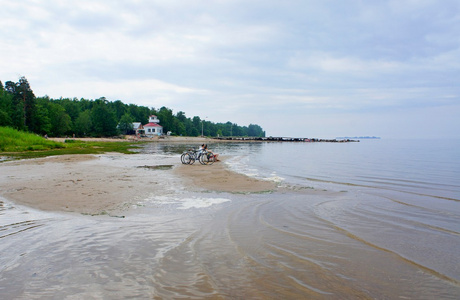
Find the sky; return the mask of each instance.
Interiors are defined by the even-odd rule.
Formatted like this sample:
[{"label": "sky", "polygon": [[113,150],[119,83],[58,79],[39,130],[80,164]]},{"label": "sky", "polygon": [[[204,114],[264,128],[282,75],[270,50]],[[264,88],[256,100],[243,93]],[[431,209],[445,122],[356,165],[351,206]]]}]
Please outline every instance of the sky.
[{"label": "sky", "polygon": [[214,122],[231,122],[243,126],[258,124],[265,130],[267,136],[327,138],[346,136],[378,136],[384,138],[460,138],[460,0],[280,0],[249,1],[229,0],[202,1],[188,0],[88,0],[72,1],[50,0],[30,0],[12,1],[0,0],[0,82],[17,81],[22,75],[27,78],[36,96],[95,99],[101,98],[155,108],[168,107],[175,113],[182,111],[189,117],[198,116],[202,119]]}]

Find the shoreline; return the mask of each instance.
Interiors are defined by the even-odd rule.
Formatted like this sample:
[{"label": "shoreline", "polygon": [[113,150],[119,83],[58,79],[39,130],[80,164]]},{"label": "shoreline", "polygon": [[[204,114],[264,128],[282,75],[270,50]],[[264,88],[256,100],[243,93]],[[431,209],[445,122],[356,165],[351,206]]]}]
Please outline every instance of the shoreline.
[{"label": "shoreline", "polygon": [[213,141],[213,138],[203,137],[185,137],[169,136],[165,136],[161,137],[157,136],[150,138],[140,138],[133,136],[127,135],[122,138],[92,138],[70,137],[65,138],[57,137],[49,137],[48,140],[64,143],[67,140],[76,140],[88,142],[192,142],[196,143],[201,142],[206,142]]},{"label": "shoreline", "polygon": [[352,139],[328,139],[306,138],[276,137],[199,137],[177,136],[170,136],[138,137],[130,135],[125,135],[124,138],[87,138],[75,137],[61,138],[53,137],[47,138],[50,140],[63,143],[67,140],[77,140],[91,142],[157,142],[180,143],[186,143],[190,142],[195,143],[249,143],[272,142],[318,143],[316,142],[325,143],[339,143],[360,142],[360,140]]},{"label": "shoreline", "polygon": [[46,211],[70,212],[93,215],[102,214],[115,214],[128,209],[133,205],[146,199],[152,195],[167,194],[168,180],[181,185],[187,190],[194,190],[237,193],[261,193],[276,190],[276,183],[256,179],[229,170],[223,162],[217,162],[210,166],[197,164],[193,165],[182,165],[178,159],[174,158],[172,167],[155,171],[151,171],[160,165],[133,165],[138,161],[130,162],[132,165],[123,165],[123,154],[113,153],[99,155],[61,155],[15,161],[4,162],[0,164],[0,196],[15,203]]}]

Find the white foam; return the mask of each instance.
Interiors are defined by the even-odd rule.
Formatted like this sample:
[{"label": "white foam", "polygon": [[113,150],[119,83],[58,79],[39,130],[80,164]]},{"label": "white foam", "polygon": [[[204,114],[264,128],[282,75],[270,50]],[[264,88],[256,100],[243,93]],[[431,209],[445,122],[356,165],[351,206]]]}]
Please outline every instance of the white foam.
[{"label": "white foam", "polygon": [[270,177],[264,179],[268,181],[272,181],[278,183],[285,181],[284,180],[284,178],[279,176],[275,176],[277,175]]},{"label": "white foam", "polygon": [[175,204],[179,202],[179,199],[176,198],[172,196],[153,196],[146,199],[146,201],[147,201],[154,204],[159,205]]},{"label": "white foam", "polygon": [[232,201],[230,199],[222,198],[204,198],[200,197],[182,198],[171,196],[155,196],[146,200],[156,205],[171,205],[178,206],[177,209],[203,208],[211,206],[215,204],[220,204],[225,202]]},{"label": "white foam", "polygon": [[216,204],[220,204],[225,202],[232,201],[231,200],[223,198],[186,198],[188,199],[183,199],[181,205],[178,209],[202,208],[208,207],[213,205]]},{"label": "white foam", "polygon": [[251,177],[257,178],[259,174],[257,169],[253,168],[250,168],[247,163],[247,157],[237,156],[232,159],[226,162],[225,163],[229,169],[237,173],[238,173]]},{"label": "white foam", "polygon": [[261,180],[270,181],[278,183],[284,182],[285,178],[278,176],[276,172],[273,172],[267,177],[261,174],[259,170],[255,168],[251,168],[247,163],[247,157],[238,156],[226,162],[226,164],[232,171],[254,178]]}]

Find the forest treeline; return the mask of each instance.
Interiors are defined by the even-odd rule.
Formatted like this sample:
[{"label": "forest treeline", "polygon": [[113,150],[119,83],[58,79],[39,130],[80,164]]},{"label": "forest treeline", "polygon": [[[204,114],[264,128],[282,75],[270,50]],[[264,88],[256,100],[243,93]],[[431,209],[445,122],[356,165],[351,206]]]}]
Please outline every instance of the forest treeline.
[{"label": "forest treeline", "polygon": [[259,125],[240,126],[231,122],[221,123],[215,123],[204,120],[197,116],[191,118],[186,116],[181,110],[174,115],[172,110],[166,107],[162,107],[158,110],[133,104],[124,104],[121,100],[109,101],[104,97],[94,100],[70,98],[51,99],[47,96],[43,97],[36,97],[25,77],[21,77],[18,82],[6,81],[4,85],[0,80],[0,126],[7,126],[19,130],[32,132],[37,134],[58,137],[66,136],[89,137],[108,137],[132,133],[132,122],[148,123],[149,115],[156,115],[163,127],[163,132],[169,132],[173,135],[198,136],[202,134],[206,136],[240,136],[265,137],[265,133]]}]

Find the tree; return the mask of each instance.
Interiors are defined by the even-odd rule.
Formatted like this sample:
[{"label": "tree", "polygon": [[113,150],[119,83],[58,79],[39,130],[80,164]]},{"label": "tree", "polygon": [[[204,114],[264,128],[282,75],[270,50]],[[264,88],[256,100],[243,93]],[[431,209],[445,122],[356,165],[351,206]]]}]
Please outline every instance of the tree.
[{"label": "tree", "polygon": [[11,94],[14,94],[16,89],[16,85],[15,83],[11,81],[8,81],[5,83],[4,90],[7,92]]},{"label": "tree", "polygon": [[125,104],[120,100],[117,100],[108,104],[115,114],[116,119],[119,120],[126,114],[127,110],[127,108]]},{"label": "tree", "polygon": [[12,125],[12,121],[10,116],[9,115],[7,111],[0,109],[0,126],[10,126]]},{"label": "tree", "polygon": [[117,134],[117,122],[115,118],[115,114],[108,109],[107,102],[105,98],[96,99],[93,107],[91,111],[91,120],[93,127],[92,127],[94,135],[99,137],[106,136],[113,136]]},{"label": "tree", "polygon": [[19,79],[17,86],[15,95],[22,103],[24,118],[24,127],[26,128],[30,127],[33,132],[34,129],[32,125],[33,123],[33,116],[35,107],[35,96],[26,78],[24,76]]},{"label": "tree", "polygon": [[47,97],[45,98],[36,98],[37,102],[35,108],[36,106],[34,117],[34,125],[33,127],[35,132],[41,135],[49,134],[51,133],[52,127],[51,119],[49,116],[49,98]]},{"label": "tree", "polygon": [[178,135],[186,135],[186,130],[185,125],[176,118],[174,118],[173,121],[173,127],[171,131],[175,134]]},{"label": "tree", "polygon": [[192,120],[193,127],[191,132],[192,132],[191,136],[199,136],[201,133],[201,121],[200,117],[196,116],[194,116]]},{"label": "tree", "polygon": [[89,135],[92,127],[91,116],[91,111],[88,109],[82,112],[81,112],[77,118],[74,123],[74,131],[77,136],[84,136]]},{"label": "tree", "polygon": [[48,110],[49,116],[51,123],[51,127],[50,132],[52,136],[62,136],[68,133],[71,128],[71,119],[69,115],[65,111],[63,107],[56,103],[50,102],[48,106]]},{"label": "tree", "polygon": [[10,107],[8,113],[10,117],[11,121],[11,126],[16,129],[23,130],[25,130],[24,125],[24,119],[23,108],[20,101],[19,103],[16,96],[16,87],[17,89],[16,83],[15,83],[11,81],[6,81],[4,89],[5,91],[11,101],[10,103]]},{"label": "tree", "polygon": [[119,124],[118,123],[118,128],[125,134],[127,134],[133,131],[133,124],[134,120],[130,114],[126,113],[121,117]]},{"label": "tree", "polygon": [[61,104],[59,105],[63,106],[66,112],[71,118],[72,122],[74,122],[77,118],[80,112],[80,108],[78,102],[78,100],[74,98],[75,99],[64,98],[63,100],[62,98],[60,99],[55,101],[55,102]]},{"label": "tree", "polygon": [[225,131],[227,136],[233,136],[233,125],[229,120],[226,124],[225,122]]},{"label": "tree", "polygon": [[156,115],[156,113],[154,110],[144,106],[138,106],[134,104],[130,104],[128,107],[127,111],[133,118],[135,122],[140,122],[145,125],[148,121],[150,115],[152,114]]},{"label": "tree", "polygon": [[248,127],[242,127],[231,122],[223,123],[214,123],[203,120],[199,117],[187,118],[185,113],[181,110],[174,116],[172,110],[163,106],[158,112],[153,108],[131,104],[127,105],[119,100],[110,103],[105,97],[94,100],[71,98],[50,99],[48,96],[36,98],[26,78],[21,76],[18,82],[8,81],[4,83],[0,80],[0,126],[9,126],[21,130],[27,130],[40,134],[48,134],[58,136],[75,133],[79,136],[112,136],[117,134],[117,125],[125,132],[131,131],[132,122],[140,122],[146,124],[150,115],[157,115],[165,132],[170,131],[178,135],[198,136],[202,134],[209,136],[223,135],[244,136],[265,136],[265,133],[260,126],[252,124]]},{"label": "tree", "polygon": [[17,83],[10,81],[6,81],[4,89],[2,86],[2,94],[4,90],[12,96],[12,103],[10,111],[11,124],[12,124],[14,128],[22,130],[27,130],[30,126],[30,130],[34,131],[33,124],[33,115],[35,111],[35,96],[26,78],[22,76]]},{"label": "tree", "polygon": [[259,125],[251,124],[248,127],[248,136],[257,137],[265,137],[265,133]]},{"label": "tree", "polygon": [[174,131],[173,117],[172,110],[165,107],[163,107],[158,111],[157,116],[160,121],[160,123],[163,127],[163,132]]},{"label": "tree", "polygon": [[0,80],[0,126],[13,126],[13,121],[11,117],[12,115],[12,96],[11,94],[6,92]]},{"label": "tree", "polygon": [[185,123],[186,119],[187,119],[185,113],[181,111],[180,111],[176,114],[176,118],[182,123]]}]

